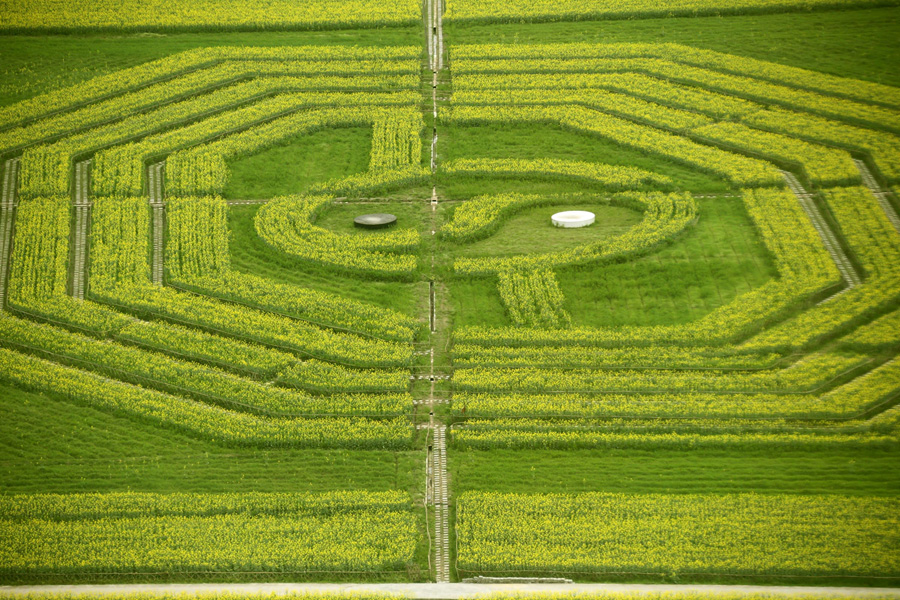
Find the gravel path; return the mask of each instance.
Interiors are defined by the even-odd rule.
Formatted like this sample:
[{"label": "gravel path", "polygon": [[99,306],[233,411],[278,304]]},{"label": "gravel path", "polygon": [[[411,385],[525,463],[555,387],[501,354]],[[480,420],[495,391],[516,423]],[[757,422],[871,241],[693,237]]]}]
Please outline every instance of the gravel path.
[{"label": "gravel path", "polygon": [[295,583],[273,584],[161,584],[50,586],[0,586],[0,595],[8,594],[19,595],[41,592],[99,595],[106,594],[140,593],[169,594],[187,593],[192,594],[226,592],[252,594],[323,593],[374,593],[391,594],[426,600],[446,600],[472,598],[498,592],[515,593],[538,593],[542,592],[563,593],[617,593],[701,592],[712,594],[749,595],[759,593],[790,596],[811,595],[819,597],[849,596],[863,598],[900,598],[900,588],[802,587],[694,585],[600,584],[470,584],[454,583],[432,584],[359,584]]}]

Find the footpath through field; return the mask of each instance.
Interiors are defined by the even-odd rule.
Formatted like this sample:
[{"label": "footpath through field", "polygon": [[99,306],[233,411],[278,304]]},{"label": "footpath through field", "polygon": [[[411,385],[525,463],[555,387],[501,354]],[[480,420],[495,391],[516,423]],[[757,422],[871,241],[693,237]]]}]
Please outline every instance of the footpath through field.
[{"label": "footpath through field", "polygon": [[850,596],[862,598],[900,598],[900,588],[815,587],[726,585],[615,584],[508,584],[424,583],[415,584],[391,583],[354,584],[324,583],[292,583],[232,584],[157,584],[26,586],[0,586],[0,595],[23,595],[31,593],[57,593],[86,595],[121,594],[203,594],[226,593],[255,594],[300,594],[304,593],[319,594],[351,593],[362,594],[389,594],[422,600],[445,600],[479,597],[494,593],[523,594],[548,593],[593,593],[653,594],[662,592],[734,595],[751,595],[756,594],[823,597]]}]

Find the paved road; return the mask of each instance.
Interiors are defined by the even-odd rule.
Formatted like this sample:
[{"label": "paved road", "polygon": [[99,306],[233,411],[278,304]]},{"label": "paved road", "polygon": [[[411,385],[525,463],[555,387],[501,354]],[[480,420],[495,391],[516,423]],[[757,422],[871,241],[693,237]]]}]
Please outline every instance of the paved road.
[{"label": "paved road", "polygon": [[715,594],[748,595],[752,594],[811,595],[818,597],[847,596],[862,598],[900,598],[900,588],[802,587],[691,585],[585,584],[464,584],[460,583],[438,584],[376,584],[273,583],[269,584],[157,584],[42,586],[0,586],[0,595],[44,592],[98,595],[120,593],[187,593],[191,594],[225,592],[252,594],[325,593],[372,593],[391,594],[425,600],[448,600],[473,598],[499,592],[522,594],[544,592],[567,593],[616,593],[703,592]]}]

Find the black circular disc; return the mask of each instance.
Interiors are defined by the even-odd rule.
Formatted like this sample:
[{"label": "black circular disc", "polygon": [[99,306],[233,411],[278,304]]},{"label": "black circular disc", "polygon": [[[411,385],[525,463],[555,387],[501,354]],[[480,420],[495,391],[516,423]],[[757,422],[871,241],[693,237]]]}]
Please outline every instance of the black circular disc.
[{"label": "black circular disc", "polygon": [[375,213],[371,214],[366,214],[355,217],[354,222],[355,226],[373,229],[388,227],[394,225],[397,220],[396,216],[392,214],[380,213]]}]

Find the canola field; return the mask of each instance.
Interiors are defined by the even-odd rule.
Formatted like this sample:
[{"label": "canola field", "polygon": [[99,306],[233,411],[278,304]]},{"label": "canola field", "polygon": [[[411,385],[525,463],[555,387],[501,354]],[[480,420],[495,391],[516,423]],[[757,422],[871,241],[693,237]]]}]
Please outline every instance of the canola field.
[{"label": "canola field", "polygon": [[[0,406],[0,584],[218,581],[456,581],[475,576],[567,577],[577,580],[900,586],[900,83],[896,2],[852,1],[517,2],[333,3],[199,2],[171,12],[158,6],[41,2],[0,7],[6,81],[0,88]],[[584,229],[555,229],[549,216],[561,210],[589,210],[597,221]],[[354,216],[393,213],[397,225],[369,232],[353,226]],[[853,69],[828,51],[847,42],[867,51]],[[802,27],[815,34],[804,52],[791,45]]]}]

